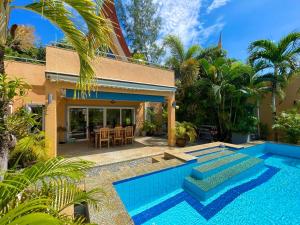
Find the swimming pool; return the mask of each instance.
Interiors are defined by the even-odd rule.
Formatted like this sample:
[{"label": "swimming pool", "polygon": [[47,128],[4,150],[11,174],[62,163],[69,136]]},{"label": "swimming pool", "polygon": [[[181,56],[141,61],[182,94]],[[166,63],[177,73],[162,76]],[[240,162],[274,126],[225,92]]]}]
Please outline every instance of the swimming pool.
[{"label": "swimming pool", "polygon": [[[221,148],[212,153],[203,155],[199,158],[207,157],[208,161],[204,162],[201,170],[206,172],[208,168],[215,170],[209,174],[202,173],[205,180],[248,160],[262,160],[264,165],[258,163],[254,170],[243,174],[236,179],[232,179],[225,186],[208,196],[197,195],[186,185],[188,177],[192,175],[195,169],[199,166],[199,162],[194,161],[175,167],[128,179],[115,182],[114,186],[133,221],[137,224],[157,225],[208,224],[265,225],[274,224],[279,225],[300,224],[300,147],[289,145],[266,143],[243,149],[231,153],[225,152],[232,149]],[[218,158],[213,158],[217,154],[222,156]],[[248,155],[243,159],[244,153]]]}]

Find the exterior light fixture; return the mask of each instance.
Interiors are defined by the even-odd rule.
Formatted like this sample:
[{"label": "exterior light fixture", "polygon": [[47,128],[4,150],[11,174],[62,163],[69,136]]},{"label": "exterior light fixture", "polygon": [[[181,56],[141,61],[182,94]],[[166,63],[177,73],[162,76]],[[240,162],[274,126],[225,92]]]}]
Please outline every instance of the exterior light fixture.
[{"label": "exterior light fixture", "polygon": [[111,104],[115,104],[117,102],[115,100],[111,100],[110,102]]},{"label": "exterior light fixture", "polygon": [[53,100],[53,95],[52,94],[48,94],[47,98],[48,102],[48,104],[51,104]]}]

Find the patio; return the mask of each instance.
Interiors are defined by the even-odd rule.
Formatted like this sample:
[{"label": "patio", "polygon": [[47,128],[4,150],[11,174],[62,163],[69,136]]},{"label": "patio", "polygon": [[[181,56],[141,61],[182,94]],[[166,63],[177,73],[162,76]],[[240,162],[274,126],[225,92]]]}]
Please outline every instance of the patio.
[{"label": "patio", "polygon": [[99,148],[95,148],[93,144],[92,144],[87,141],[82,141],[73,143],[61,144],[58,145],[58,155],[63,156],[69,158],[78,158],[95,162],[97,166],[105,165],[119,162],[132,160],[140,158],[149,157],[161,154],[165,151],[171,149],[168,146],[167,139],[158,137],[136,137],[134,143],[128,145],[114,146],[109,148],[105,147]]}]

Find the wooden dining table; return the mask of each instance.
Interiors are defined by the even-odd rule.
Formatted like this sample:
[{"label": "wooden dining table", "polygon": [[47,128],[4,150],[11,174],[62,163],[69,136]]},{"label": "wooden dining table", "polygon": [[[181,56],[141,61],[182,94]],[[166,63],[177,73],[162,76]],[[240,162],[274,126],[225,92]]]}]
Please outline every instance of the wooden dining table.
[{"label": "wooden dining table", "polygon": [[[98,143],[98,139],[100,139],[100,129],[95,129],[93,130],[95,134],[95,146],[97,149]],[[114,134],[115,129],[113,128],[109,128],[110,136],[111,138]],[[121,130],[123,134],[124,136],[125,134],[125,128],[121,128]]]}]

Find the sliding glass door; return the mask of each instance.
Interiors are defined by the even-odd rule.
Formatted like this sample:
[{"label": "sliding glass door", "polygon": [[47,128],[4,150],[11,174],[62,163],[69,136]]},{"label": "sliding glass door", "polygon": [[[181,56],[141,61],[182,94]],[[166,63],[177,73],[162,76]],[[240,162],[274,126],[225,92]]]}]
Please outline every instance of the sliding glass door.
[{"label": "sliding glass door", "polygon": [[69,139],[71,138],[77,140],[87,139],[87,108],[69,108],[69,130],[68,135],[69,133]]},{"label": "sliding glass door", "polygon": [[81,140],[88,140],[90,132],[96,129],[103,127],[108,127],[113,128],[117,126],[130,126],[135,124],[135,113],[134,108],[120,108],[114,107],[116,108],[94,107],[79,107],[76,106],[68,108],[68,137],[70,141],[70,139]]}]

